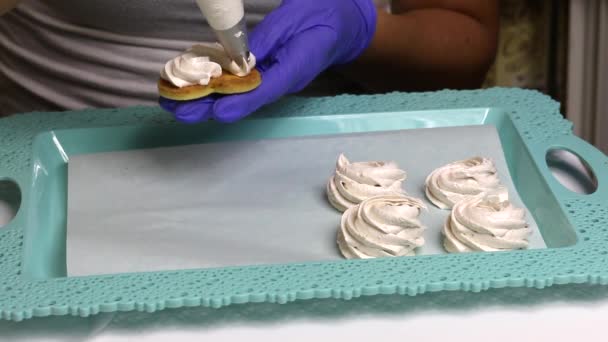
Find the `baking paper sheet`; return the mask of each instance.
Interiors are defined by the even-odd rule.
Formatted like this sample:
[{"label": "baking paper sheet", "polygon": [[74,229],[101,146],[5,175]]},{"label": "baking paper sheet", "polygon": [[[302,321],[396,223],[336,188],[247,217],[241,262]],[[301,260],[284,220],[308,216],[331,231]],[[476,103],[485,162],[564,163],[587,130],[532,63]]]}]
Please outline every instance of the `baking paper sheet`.
[{"label": "baking paper sheet", "polygon": [[[512,201],[519,206],[524,206],[512,183],[496,129],[491,126],[467,126],[299,138],[228,142],[71,156],[68,167],[68,205],[67,256],[68,276],[75,276],[242,265],[317,261],[342,259],[335,242],[341,214],[328,204],[325,195],[325,185],[335,169],[335,163],[339,153],[345,153],[351,161],[394,160],[409,174],[404,187],[409,194],[423,199],[430,209],[421,218],[428,228],[425,234],[426,243],[418,254],[444,253],[441,244],[441,227],[449,212],[435,208],[424,196],[424,180],[432,170],[450,162],[478,155],[491,158],[495,161],[501,180],[509,189]],[[544,248],[545,244],[529,211],[527,218],[533,230],[529,248]]]}]

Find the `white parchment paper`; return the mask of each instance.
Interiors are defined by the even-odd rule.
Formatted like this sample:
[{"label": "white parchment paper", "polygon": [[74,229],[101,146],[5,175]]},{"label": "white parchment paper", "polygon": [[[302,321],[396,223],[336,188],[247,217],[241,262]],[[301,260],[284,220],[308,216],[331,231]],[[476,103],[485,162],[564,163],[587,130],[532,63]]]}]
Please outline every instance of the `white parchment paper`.
[{"label": "white parchment paper", "polygon": [[[423,199],[430,209],[421,218],[428,228],[425,235],[427,243],[418,254],[442,254],[440,229],[449,212],[435,208],[424,198],[424,180],[432,170],[449,162],[478,155],[491,158],[495,161],[501,180],[509,189],[512,200],[516,205],[523,206],[511,180],[496,129],[491,126],[471,126],[467,127],[406,130],[388,132],[282,139],[230,142],[71,156],[68,168],[68,207],[67,252],[68,276],[74,276],[242,265],[335,260],[342,259],[334,241],[341,214],[327,203],[324,189],[340,153],[345,153],[351,161],[380,160],[394,160],[409,173],[404,187],[409,194]],[[530,248],[544,248],[545,244],[529,211],[528,219],[534,231]]]}]

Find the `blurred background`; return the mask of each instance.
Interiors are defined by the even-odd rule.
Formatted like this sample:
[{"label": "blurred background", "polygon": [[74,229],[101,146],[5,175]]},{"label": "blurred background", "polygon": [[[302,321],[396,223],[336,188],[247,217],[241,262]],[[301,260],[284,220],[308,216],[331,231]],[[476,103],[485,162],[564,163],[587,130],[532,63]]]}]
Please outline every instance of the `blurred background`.
[{"label": "blurred background", "polygon": [[[487,76],[484,87],[502,86],[535,89],[549,95],[562,104],[562,113],[574,123],[575,133],[600,148],[604,153],[608,153],[608,0],[500,0],[501,26],[498,53],[494,64]],[[377,0],[377,5],[389,8],[390,0]]]},{"label": "blurred background", "polygon": [[608,0],[501,0],[501,27],[498,54],[494,65],[487,76],[485,86],[512,86],[536,89],[551,96],[562,103],[562,111],[568,119],[574,122],[576,133],[604,151],[608,153],[608,105]]}]

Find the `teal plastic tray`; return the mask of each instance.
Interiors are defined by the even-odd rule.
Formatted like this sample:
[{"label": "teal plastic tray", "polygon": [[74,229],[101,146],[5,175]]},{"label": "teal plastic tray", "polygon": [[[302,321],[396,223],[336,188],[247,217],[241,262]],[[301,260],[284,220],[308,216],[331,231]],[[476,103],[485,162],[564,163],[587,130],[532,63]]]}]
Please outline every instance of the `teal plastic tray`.
[{"label": "teal plastic tray", "polygon": [[[316,298],[344,298],[393,293],[414,295],[430,291],[455,290],[479,291],[491,288],[526,286],[540,288],[554,284],[577,283],[608,283],[608,157],[572,134],[570,123],[561,116],[558,103],[537,92],[496,88],[481,91],[447,91],[409,94],[395,93],[379,96],[346,96],[313,99],[291,98],[266,108],[253,118],[231,125],[208,123],[192,126],[178,124],[158,108],[141,107],[56,113],[29,113],[0,120],[0,191],[0,196],[13,195],[9,201],[22,203],[15,219],[0,230],[0,316],[4,319],[21,320],[33,317],[67,314],[85,316],[102,312],[139,310],[150,311],[187,306],[219,307],[232,304],[254,302],[285,302]],[[496,125],[512,178],[522,199],[533,214],[548,248],[508,252],[428,255],[411,257],[252,266],[82,277],[66,277],[66,223],[67,163],[70,156],[89,153],[222,141],[468,125]],[[566,190],[551,174],[545,160],[547,152],[555,148],[570,150],[582,157],[593,170],[599,182],[598,188],[593,194],[583,195]]]}]

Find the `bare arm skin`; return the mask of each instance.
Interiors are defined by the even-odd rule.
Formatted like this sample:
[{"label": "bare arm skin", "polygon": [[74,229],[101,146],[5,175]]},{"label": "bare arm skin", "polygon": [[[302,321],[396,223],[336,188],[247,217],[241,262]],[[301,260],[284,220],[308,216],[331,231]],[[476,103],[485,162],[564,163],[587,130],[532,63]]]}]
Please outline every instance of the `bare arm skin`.
[{"label": "bare arm skin", "polygon": [[435,90],[444,88],[463,89],[480,87],[489,68],[495,58],[498,36],[498,0],[393,0],[392,14],[379,11],[378,16],[377,31],[369,48],[353,63],[343,70],[347,76],[358,82],[368,91],[381,92],[398,90],[407,91]]}]

